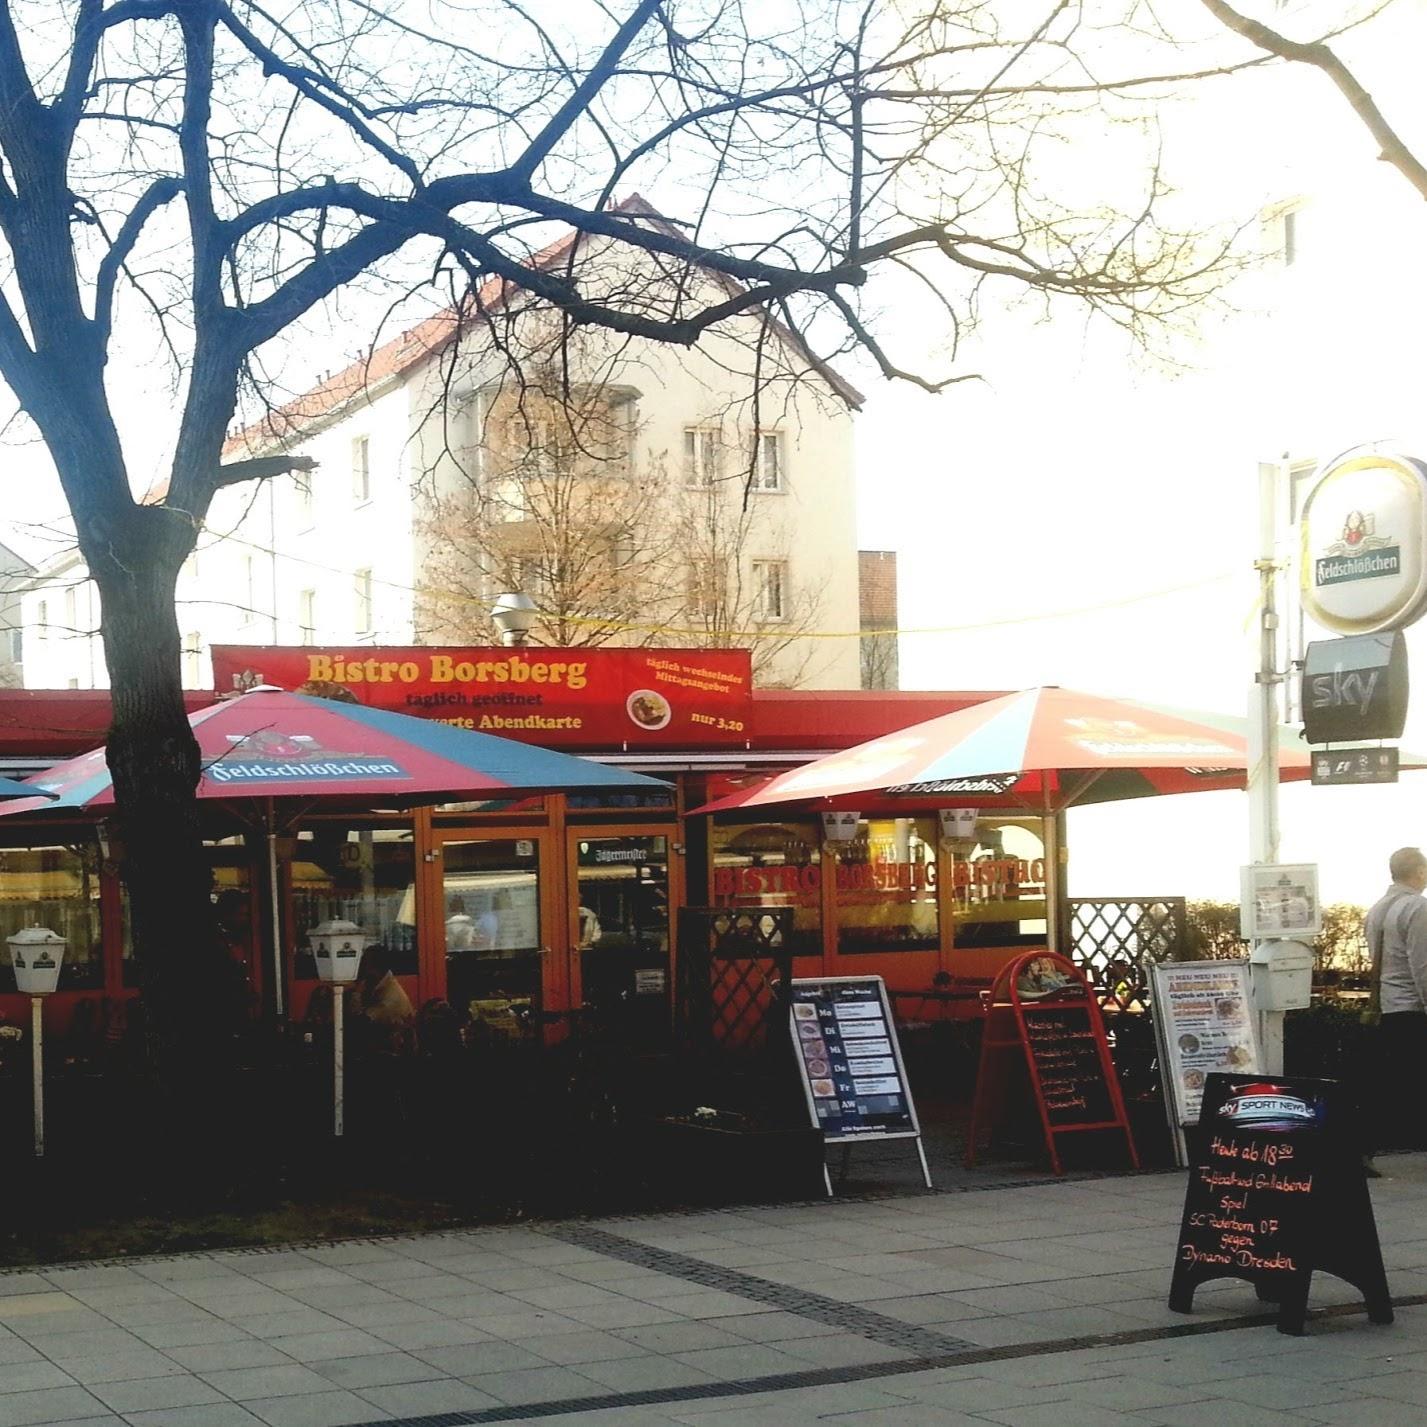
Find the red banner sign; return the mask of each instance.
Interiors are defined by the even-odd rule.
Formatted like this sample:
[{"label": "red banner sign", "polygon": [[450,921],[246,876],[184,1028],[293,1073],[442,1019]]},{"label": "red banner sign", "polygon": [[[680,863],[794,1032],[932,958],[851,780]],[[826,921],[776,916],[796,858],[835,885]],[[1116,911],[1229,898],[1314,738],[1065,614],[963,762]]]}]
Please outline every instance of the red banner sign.
[{"label": "red banner sign", "polygon": [[748,650],[488,648],[456,647],[323,647],[213,646],[214,688],[220,693],[267,684],[294,691],[333,694],[340,690],[362,704],[548,746],[674,746],[742,744],[750,736],[751,666]]}]

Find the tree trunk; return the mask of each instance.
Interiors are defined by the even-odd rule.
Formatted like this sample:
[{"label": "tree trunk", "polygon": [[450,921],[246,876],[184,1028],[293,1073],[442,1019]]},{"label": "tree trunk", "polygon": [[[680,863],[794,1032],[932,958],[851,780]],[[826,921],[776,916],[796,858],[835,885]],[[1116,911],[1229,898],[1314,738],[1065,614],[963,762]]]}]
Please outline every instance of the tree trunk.
[{"label": "tree trunk", "polygon": [[177,1107],[213,1091],[231,1052],[233,982],[227,958],[217,944],[211,900],[211,877],[203,847],[196,791],[200,768],[197,744],[186,717],[181,684],[181,646],[174,601],[177,566],[151,548],[140,557],[95,572],[103,603],[103,635],[112,692],[112,720],[107,749],[124,849],[123,870],[139,972],[150,1061],[161,1088]]}]

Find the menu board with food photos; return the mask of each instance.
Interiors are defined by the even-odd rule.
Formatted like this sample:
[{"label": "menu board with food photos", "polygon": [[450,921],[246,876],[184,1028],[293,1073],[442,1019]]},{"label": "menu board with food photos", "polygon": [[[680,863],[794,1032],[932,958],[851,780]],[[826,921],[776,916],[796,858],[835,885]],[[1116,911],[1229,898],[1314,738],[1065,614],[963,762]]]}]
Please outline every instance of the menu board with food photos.
[{"label": "menu board with food photos", "polygon": [[1313,1272],[1329,1272],[1360,1289],[1372,1322],[1391,1323],[1393,1311],[1359,1147],[1355,1110],[1340,1084],[1324,1080],[1210,1073],[1201,1098],[1199,1128],[1175,1256],[1168,1306],[1175,1312],[1189,1313],[1199,1283],[1232,1276],[1252,1283],[1260,1299],[1279,1304],[1278,1330],[1293,1334],[1302,1333]]},{"label": "menu board with food photos", "polygon": [[1240,960],[1158,963],[1152,969],[1152,1010],[1160,1051],[1165,1098],[1181,1164],[1184,1158],[1183,1128],[1199,1123],[1202,1099],[1208,1076],[1213,1073],[1244,1074],[1261,1068],[1255,1020],[1251,1010],[1248,962]]},{"label": "menu board with food photos", "polygon": [[791,1027],[810,1116],[828,1143],[906,1138],[916,1139],[928,1188],[930,1181],[920,1143],[920,1128],[906,1076],[895,1026],[882,977],[871,976],[792,981]]}]

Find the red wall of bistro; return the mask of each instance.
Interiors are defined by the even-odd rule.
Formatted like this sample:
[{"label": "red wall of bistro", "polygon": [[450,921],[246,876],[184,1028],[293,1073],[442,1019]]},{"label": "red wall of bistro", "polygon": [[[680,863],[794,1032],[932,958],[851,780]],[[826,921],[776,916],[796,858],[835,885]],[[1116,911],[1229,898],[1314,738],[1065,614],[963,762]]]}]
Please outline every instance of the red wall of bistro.
[{"label": "red wall of bistro", "polygon": [[[929,991],[940,972],[967,991],[966,1000],[910,1008],[915,1015],[970,1013],[975,993],[1009,957],[1046,942],[1042,819],[987,812],[971,841],[946,842],[932,817],[865,816],[847,842],[825,842],[820,820],[802,815],[764,821],[687,819],[683,811],[781,768],[998,696],[998,692],[815,692],[735,689],[738,664],[707,663],[703,651],[608,651],[672,660],[674,668],[715,671],[724,722],[740,722],[736,737],[714,725],[684,725],[678,736],[589,744],[583,750],[667,779],[670,792],[660,805],[605,804],[577,798],[311,818],[282,847],[281,882],[289,1014],[302,1018],[315,987],[304,932],[325,916],[346,915],[381,936],[414,1003],[447,998],[463,1013],[496,1018],[521,999],[558,1013],[612,991],[637,994],[658,1015],[671,989],[677,909],[684,905],[780,905],[794,908],[796,968],[800,975],[880,974],[899,992]],[[30,922],[51,923],[71,940],[65,983],[47,1014],[61,1034],[81,1009],[89,1023],[136,994],[114,845],[106,862],[93,826],[0,818],[0,1017],[17,1024],[27,1012],[21,997],[2,988],[10,978],[2,937]],[[110,712],[104,691],[0,691],[0,769],[19,776],[102,743]],[[256,1007],[273,999],[260,865],[234,825],[213,825],[214,898],[233,955],[245,968]],[[590,728],[607,728],[620,699],[670,688],[626,657],[616,686],[599,689]],[[568,665],[596,651],[541,650],[526,655]],[[278,682],[267,667],[298,651],[272,650],[256,660],[263,678]],[[457,664],[512,651],[446,651]],[[579,692],[565,686],[566,718],[581,718]],[[656,698],[628,711],[660,721]],[[405,652],[362,649],[352,656],[396,659]],[[191,711],[212,702],[213,692],[187,694]],[[435,705],[426,716],[451,717],[450,705]],[[556,744],[581,742],[568,728]]]}]

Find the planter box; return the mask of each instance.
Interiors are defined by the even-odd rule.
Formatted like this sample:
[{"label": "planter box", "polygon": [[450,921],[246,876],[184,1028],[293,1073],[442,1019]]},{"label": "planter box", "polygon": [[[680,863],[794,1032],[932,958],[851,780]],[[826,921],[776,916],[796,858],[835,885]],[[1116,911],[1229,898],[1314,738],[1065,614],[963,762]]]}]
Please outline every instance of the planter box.
[{"label": "planter box", "polygon": [[714,1200],[813,1196],[823,1191],[824,1144],[820,1131],[811,1128],[769,1129],[729,1123],[661,1119],[649,1123],[645,1151],[652,1181],[685,1198]]}]

